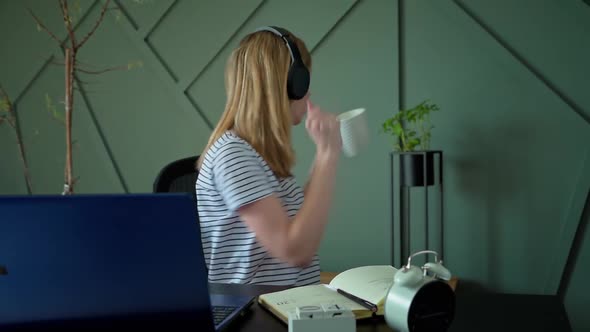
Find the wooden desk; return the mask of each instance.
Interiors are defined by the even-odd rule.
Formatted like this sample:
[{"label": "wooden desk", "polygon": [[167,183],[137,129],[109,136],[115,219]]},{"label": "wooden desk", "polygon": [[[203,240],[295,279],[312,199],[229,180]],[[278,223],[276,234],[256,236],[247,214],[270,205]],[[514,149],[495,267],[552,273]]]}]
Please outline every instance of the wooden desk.
[{"label": "wooden desk", "polygon": [[[563,305],[557,296],[499,294],[476,292],[468,292],[459,287],[456,292],[456,312],[454,320],[449,332],[466,332],[531,331],[535,332],[550,331],[569,332],[571,328]],[[288,331],[288,326],[259,305],[254,304],[250,313],[235,322],[231,331],[257,332],[262,331]],[[257,295],[285,289],[288,287],[268,286],[240,285],[210,284],[211,293]],[[368,320],[357,321],[357,331],[388,332],[393,331],[386,324],[382,317]]]}]

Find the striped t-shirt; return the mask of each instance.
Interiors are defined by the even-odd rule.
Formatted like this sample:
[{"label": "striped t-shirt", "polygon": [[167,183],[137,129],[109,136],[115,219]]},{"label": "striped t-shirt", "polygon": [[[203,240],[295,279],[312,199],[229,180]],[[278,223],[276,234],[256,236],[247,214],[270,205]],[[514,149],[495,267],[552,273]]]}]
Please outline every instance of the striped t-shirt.
[{"label": "striped t-shirt", "polygon": [[304,201],[303,192],[294,177],[277,178],[264,160],[251,145],[230,131],[226,131],[211,147],[205,154],[196,184],[196,190],[203,248],[208,270],[209,282],[227,283],[282,285],[293,285],[297,286],[320,283],[319,260],[316,254],[309,266],[303,269],[289,265],[271,256],[257,240],[255,235],[240,218],[237,209],[245,205],[273,194],[280,199],[289,219],[295,216]]}]

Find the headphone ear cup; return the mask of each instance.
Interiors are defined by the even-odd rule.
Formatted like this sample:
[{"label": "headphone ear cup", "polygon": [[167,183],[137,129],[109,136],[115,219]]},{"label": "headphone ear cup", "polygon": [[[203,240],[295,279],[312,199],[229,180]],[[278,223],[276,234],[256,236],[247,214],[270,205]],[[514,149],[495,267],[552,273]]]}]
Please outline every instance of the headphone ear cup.
[{"label": "headphone ear cup", "polygon": [[310,81],[310,77],[309,72],[305,65],[301,63],[296,62],[290,67],[287,82],[287,87],[289,99],[294,100],[298,100],[303,98],[306,94],[309,88]]}]

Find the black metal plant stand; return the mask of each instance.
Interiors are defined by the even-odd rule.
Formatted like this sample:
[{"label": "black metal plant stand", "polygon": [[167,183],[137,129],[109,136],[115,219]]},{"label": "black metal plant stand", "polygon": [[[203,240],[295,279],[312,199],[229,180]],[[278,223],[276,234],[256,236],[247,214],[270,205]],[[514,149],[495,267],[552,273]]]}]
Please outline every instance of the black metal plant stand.
[{"label": "black metal plant stand", "polygon": [[[439,150],[426,150],[428,151],[404,152],[391,152],[390,157],[391,184],[392,234],[392,265],[398,269],[411,254],[411,220],[410,216],[411,204],[410,188],[421,188],[424,192],[424,236],[426,248],[420,248],[420,250],[435,250],[443,257],[444,239],[443,224],[444,213],[443,196],[443,152]],[[433,201],[428,192],[431,186],[439,186],[438,197],[440,206],[439,225],[439,248],[432,248],[429,231],[431,219],[429,212],[429,200]],[[396,182],[396,168],[399,172],[399,176]],[[399,200],[399,206],[395,205]]]}]

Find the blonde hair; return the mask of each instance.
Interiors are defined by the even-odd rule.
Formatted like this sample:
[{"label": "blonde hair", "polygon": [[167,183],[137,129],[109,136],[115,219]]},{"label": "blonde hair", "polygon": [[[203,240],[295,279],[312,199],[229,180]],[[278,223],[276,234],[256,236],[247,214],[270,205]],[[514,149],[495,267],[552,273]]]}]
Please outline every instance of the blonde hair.
[{"label": "blonde hair", "polygon": [[[291,133],[292,119],[287,89],[287,79],[291,58],[285,42],[279,37],[268,31],[260,31],[245,36],[229,58],[226,66],[225,79],[227,98],[225,109],[197,163],[197,168],[201,165],[205,154],[209,149],[226,131],[231,130],[251,145],[263,158],[277,177],[281,178],[290,176],[292,168],[295,162],[295,156],[291,142]],[[303,62],[311,72],[311,56],[304,42],[290,33],[291,40],[297,44]]]}]

